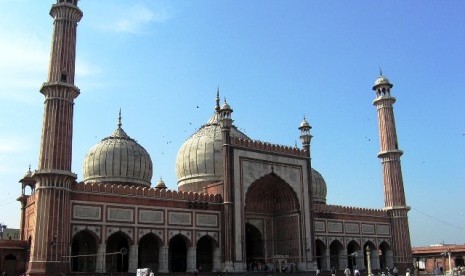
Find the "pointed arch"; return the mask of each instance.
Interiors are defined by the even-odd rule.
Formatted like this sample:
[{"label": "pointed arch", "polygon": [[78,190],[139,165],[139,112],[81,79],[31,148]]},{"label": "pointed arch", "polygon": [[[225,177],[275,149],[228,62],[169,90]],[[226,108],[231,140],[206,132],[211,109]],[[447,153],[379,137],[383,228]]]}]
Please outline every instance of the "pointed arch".
[{"label": "pointed arch", "polygon": [[331,268],[335,268],[337,270],[342,270],[344,265],[343,258],[345,258],[344,250],[342,244],[339,240],[335,240],[331,242],[330,247],[330,264]]},{"label": "pointed arch", "polygon": [[254,181],[247,191],[245,199],[245,212],[249,211],[263,213],[276,213],[300,210],[298,197],[292,187],[288,184],[280,177],[276,173],[272,172]]},{"label": "pointed arch", "polygon": [[360,244],[356,241],[355,240],[351,240],[347,245],[347,261],[349,269],[353,270],[354,268],[358,266],[359,268],[361,265],[362,264],[357,264],[358,255],[357,255],[361,248]]},{"label": "pointed arch", "polygon": [[370,261],[371,267],[372,269],[376,269],[378,268],[377,261],[378,255],[376,251],[376,247],[373,241],[369,240],[368,242],[367,240],[363,246],[364,264],[365,268],[369,267],[368,266],[367,251],[367,247],[370,251]]},{"label": "pointed arch", "polygon": [[196,262],[197,260],[196,266],[200,272],[213,272],[213,252],[215,247],[217,247],[217,242],[209,235],[204,235],[198,240],[196,248],[196,257],[197,255]]},{"label": "pointed arch", "polygon": [[[107,241],[106,250],[106,268],[107,272],[128,272],[129,258],[129,252],[131,241],[130,237],[125,233],[121,231],[117,231],[108,237]],[[120,254],[120,252],[124,252],[124,251],[128,254]]]},{"label": "pointed arch", "polygon": [[327,263],[326,258],[327,247],[325,243],[322,240],[318,239],[315,242],[315,253],[317,265],[317,268],[321,270],[330,270],[330,267],[327,267]]},{"label": "pointed arch", "polygon": [[138,252],[138,267],[143,268],[149,268],[153,271],[158,271],[159,265],[159,254],[160,248],[162,244],[162,240],[155,233],[149,232],[141,237],[139,241]]},{"label": "pointed arch", "polygon": [[380,269],[384,270],[388,267],[393,267],[393,253],[391,247],[387,241],[383,241],[379,244],[378,248]]},{"label": "pointed arch", "polygon": [[168,263],[170,272],[186,272],[187,268],[187,249],[190,242],[188,238],[181,234],[177,234],[172,237],[169,242],[169,247],[168,254],[169,258]]},{"label": "pointed arch", "polygon": [[[273,256],[282,255],[289,255],[288,262],[299,262],[300,249],[303,245],[300,239],[302,236],[300,224],[301,218],[299,199],[293,188],[279,176],[276,173],[272,172],[255,180],[248,188],[245,195],[245,224],[243,229],[249,238],[246,238],[246,259],[248,262],[254,259],[258,258],[265,262],[272,262]],[[256,229],[255,234],[251,236],[248,232],[254,224],[253,221],[263,225]],[[248,245],[251,241],[254,244],[258,244],[260,248],[254,249]],[[256,238],[260,236],[260,240]]]},{"label": "pointed arch", "polygon": [[98,238],[94,232],[85,229],[76,233],[73,237],[71,247],[71,256],[75,256],[71,260],[71,267],[72,271],[79,272],[95,272],[96,266],[96,256],[98,248]]}]

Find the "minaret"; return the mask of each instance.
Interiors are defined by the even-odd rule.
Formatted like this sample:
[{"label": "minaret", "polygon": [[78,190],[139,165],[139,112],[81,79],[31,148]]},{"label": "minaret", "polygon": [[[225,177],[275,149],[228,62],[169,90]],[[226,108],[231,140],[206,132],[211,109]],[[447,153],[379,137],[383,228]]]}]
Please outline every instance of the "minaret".
[{"label": "minaret", "polygon": [[[312,178],[311,151],[310,144],[313,137],[310,132],[311,128],[312,128],[304,116],[304,117],[298,129],[300,130],[300,139],[302,143],[302,147],[306,157],[307,157],[307,168],[308,190],[309,205],[310,215],[310,221],[313,221],[313,201]],[[313,222],[311,222],[309,231],[305,231],[308,236],[304,239],[308,239],[312,242],[309,244],[305,244],[307,256],[307,261],[316,264],[315,260],[316,248],[315,242],[314,231],[314,227]],[[316,271],[317,267],[310,267],[309,269]]]},{"label": "minaret", "polygon": [[410,209],[406,204],[402,175],[400,158],[403,153],[400,149],[399,151],[394,117],[393,106],[396,100],[390,93],[393,86],[386,77],[384,77],[380,71],[380,75],[374,84],[373,89],[376,93],[376,97],[373,103],[377,108],[380,140],[380,151],[378,155],[382,163],[384,190],[385,209],[391,218],[391,222],[392,240],[391,244],[393,252],[394,262],[395,266],[402,271],[411,266],[412,259],[411,256],[411,247],[407,214]]},{"label": "minaret", "polygon": [[233,196],[232,177],[232,160],[231,137],[230,133],[233,121],[231,115],[233,111],[229,105],[226,100],[219,111],[222,135],[224,166],[224,183],[223,185],[224,189],[223,193],[224,201],[224,217],[223,221],[224,233],[224,271],[233,272],[234,268],[233,264],[234,260],[234,223],[233,212],[234,208],[233,204],[234,200]]},{"label": "minaret", "polygon": [[51,7],[50,14],[54,20],[54,27],[49,65],[48,80],[42,86],[40,92],[45,96],[43,122],[38,170],[32,176],[36,182],[35,221],[35,235],[32,243],[30,260],[27,275],[61,275],[69,270],[68,259],[70,247],[70,185],[76,180],[76,175],[71,172],[73,119],[73,110],[74,100],[79,94],[79,90],[74,84],[76,48],[76,36],[77,24],[82,17],[83,13],[77,6],[78,0],[59,0]]}]

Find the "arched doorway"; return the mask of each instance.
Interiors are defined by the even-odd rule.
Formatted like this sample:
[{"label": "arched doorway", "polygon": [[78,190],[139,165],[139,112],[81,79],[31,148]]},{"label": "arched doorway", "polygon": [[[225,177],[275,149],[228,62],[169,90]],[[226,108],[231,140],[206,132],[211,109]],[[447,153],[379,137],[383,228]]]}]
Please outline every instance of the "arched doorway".
[{"label": "arched doorway", "polygon": [[367,246],[370,250],[370,264],[372,271],[378,268],[377,260],[377,253],[375,245],[370,241],[369,241],[365,243],[363,247],[364,260],[364,264],[365,268],[368,268],[367,251]]},{"label": "arched doorway", "polygon": [[457,258],[456,256],[454,260],[455,264],[455,267],[461,267],[465,266],[464,258],[461,256],[457,256]]},{"label": "arched doorway", "polygon": [[204,272],[213,272],[213,251],[215,244],[214,240],[209,236],[204,236],[197,242],[196,253],[197,258],[196,259],[197,263],[196,266],[199,271]]},{"label": "arched doorway", "polygon": [[392,268],[393,264],[393,260],[392,251],[389,245],[384,240],[379,246],[378,255],[379,253],[379,260],[380,268],[381,270],[385,270],[388,267]]},{"label": "arched doorway", "polygon": [[7,275],[17,275],[17,261],[16,256],[9,254],[10,255],[6,255],[4,259],[4,271],[6,274]]},{"label": "arched doorway", "polygon": [[[246,258],[247,262],[259,258],[264,263],[271,263],[274,257],[278,256],[285,259],[289,263],[297,263],[301,261],[300,257],[301,253],[300,249],[303,245],[301,241],[300,224],[300,209],[298,197],[292,187],[276,174],[273,172],[262,177],[251,184],[247,191],[245,198],[245,221],[249,223],[244,226],[246,247]],[[261,228],[256,226],[261,224]],[[253,246],[248,243],[254,244]]]},{"label": "arched doorway", "polygon": [[334,240],[330,245],[330,264],[331,268],[335,268],[336,270],[340,270],[342,269],[340,260],[343,256],[342,255],[343,251],[343,247],[340,241],[336,240]]},{"label": "arched doorway", "polygon": [[[122,232],[116,232],[109,237],[107,241],[106,252],[107,253],[106,260],[106,268],[107,272],[128,272],[129,254],[129,237]],[[126,252],[126,254],[121,254],[118,252]]]},{"label": "arched doorway", "polygon": [[259,229],[250,223],[246,223],[246,254],[247,258],[246,260],[248,269],[252,271],[259,263],[264,262],[264,247],[262,235]]},{"label": "arched doorway", "polygon": [[330,270],[330,268],[326,266],[327,262],[325,254],[326,250],[327,249],[325,244],[320,240],[316,240],[315,243],[315,252],[317,264],[318,269],[323,270]]},{"label": "arched doorway", "polygon": [[347,246],[347,261],[349,269],[351,269],[352,270],[358,266],[359,268],[361,265],[362,264],[357,264],[357,259],[358,255],[357,255],[360,250],[360,246],[357,242],[352,240]]},{"label": "arched doorway", "polygon": [[161,244],[161,240],[156,235],[152,233],[148,233],[142,237],[139,241],[138,252],[138,268],[150,268],[152,271],[157,272],[159,267],[159,249]]},{"label": "arched doorway", "polygon": [[[79,272],[95,272],[96,266],[97,240],[91,232],[87,230],[83,230],[78,233],[73,237],[71,249],[71,256],[78,256],[71,259],[72,271]],[[85,255],[87,256],[80,256]]]},{"label": "arched doorway", "polygon": [[171,238],[169,245],[169,264],[170,272],[186,272],[187,266],[187,241],[185,237],[179,234]]}]

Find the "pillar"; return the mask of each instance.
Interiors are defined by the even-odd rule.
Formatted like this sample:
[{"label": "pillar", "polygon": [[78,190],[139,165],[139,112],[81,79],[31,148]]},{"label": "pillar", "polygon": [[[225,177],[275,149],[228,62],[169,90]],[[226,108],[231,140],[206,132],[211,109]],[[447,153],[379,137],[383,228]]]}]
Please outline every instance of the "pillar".
[{"label": "pillar", "polygon": [[164,246],[160,246],[159,251],[159,273],[169,273],[168,264],[169,257],[168,254],[168,246],[162,245]]},{"label": "pillar", "polygon": [[98,273],[102,273],[106,272],[105,264],[106,260],[106,244],[103,243],[98,246],[98,249],[96,263],[96,272]]},{"label": "pillar", "polygon": [[136,244],[132,245],[131,245],[129,249],[129,253],[127,257],[129,258],[128,263],[128,272],[135,273],[137,272],[138,264],[138,245]]},{"label": "pillar", "polygon": [[186,272],[195,272],[197,268],[196,267],[196,247],[192,246],[187,248],[187,265]]}]

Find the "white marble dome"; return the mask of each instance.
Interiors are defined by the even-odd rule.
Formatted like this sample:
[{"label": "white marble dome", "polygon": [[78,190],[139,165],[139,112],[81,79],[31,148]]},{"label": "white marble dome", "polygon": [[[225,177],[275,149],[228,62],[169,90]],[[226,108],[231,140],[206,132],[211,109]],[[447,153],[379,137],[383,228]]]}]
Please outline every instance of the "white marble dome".
[{"label": "white marble dome", "polygon": [[102,139],[102,141],[91,148],[85,157],[83,164],[83,178],[85,183],[119,183],[128,185],[141,185],[150,187],[152,175],[152,162],[150,156],[146,150],[133,139],[129,137],[121,127],[121,120],[116,130],[108,137]]},{"label": "white marble dome", "polygon": [[[222,143],[222,136],[220,123],[219,102],[217,97],[217,105],[213,115],[208,122],[186,140],[179,150],[176,159],[176,173],[179,191],[192,191],[203,192],[203,187],[207,184],[218,182],[223,180],[223,166]],[[231,137],[235,138],[250,139],[233,125],[231,128]]]},{"label": "white marble dome", "polygon": [[326,204],[326,202],[327,188],[325,180],[319,172],[312,168],[312,183],[313,201],[314,203],[325,204]]}]

